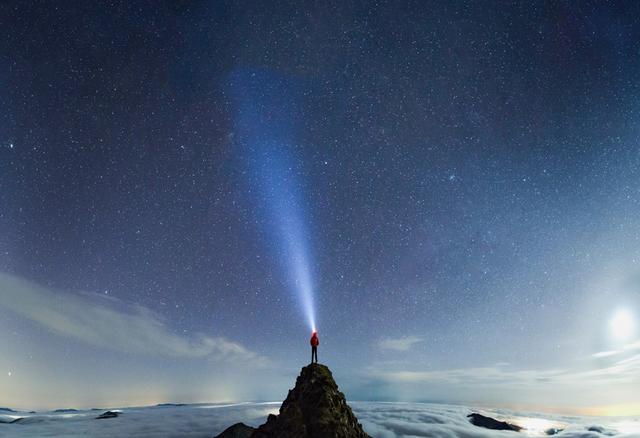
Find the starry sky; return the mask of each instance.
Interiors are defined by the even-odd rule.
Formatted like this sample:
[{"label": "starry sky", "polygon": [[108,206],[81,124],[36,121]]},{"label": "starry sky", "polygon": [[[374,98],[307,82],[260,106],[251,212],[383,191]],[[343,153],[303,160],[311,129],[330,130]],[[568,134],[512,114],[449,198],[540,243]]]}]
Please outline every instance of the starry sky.
[{"label": "starry sky", "polygon": [[319,361],[329,365],[349,399],[435,401],[615,414],[640,412],[632,388],[640,383],[640,152],[640,2],[249,2],[231,1],[30,2],[8,0],[0,4],[0,370],[0,405],[30,408],[240,400],[282,400],[309,354],[310,325],[316,324],[320,337]]}]

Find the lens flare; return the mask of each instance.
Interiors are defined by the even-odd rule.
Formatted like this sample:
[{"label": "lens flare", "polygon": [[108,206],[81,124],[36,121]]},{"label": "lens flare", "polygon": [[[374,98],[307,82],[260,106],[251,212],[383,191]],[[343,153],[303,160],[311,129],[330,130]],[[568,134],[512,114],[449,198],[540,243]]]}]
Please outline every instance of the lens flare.
[{"label": "lens flare", "polygon": [[234,132],[248,162],[250,182],[260,196],[259,205],[265,213],[270,234],[275,237],[274,246],[278,251],[290,283],[298,296],[309,326],[314,332],[316,328],[313,300],[313,284],[309,258],[309,243],[302,199],[303,190],[299,175],[302,171],[301,161],[296,158],[294,136],[296,121],[299,114],[295,83],[284,78],[264,71],[248,70],[237,70],[229,77],[229,87],[235,107]]}]

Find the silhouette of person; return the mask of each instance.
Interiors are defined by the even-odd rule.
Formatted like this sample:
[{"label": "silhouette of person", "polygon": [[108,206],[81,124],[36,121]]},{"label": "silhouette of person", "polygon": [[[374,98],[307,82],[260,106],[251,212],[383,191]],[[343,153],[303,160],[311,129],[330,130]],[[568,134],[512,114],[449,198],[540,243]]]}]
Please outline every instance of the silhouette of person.
[{"label": "silhouette of person", "polygon": [[314,356],[315,358],[315,363],[318,363],[317,350],[318,344],[319,346],[319,340],[317,334],[318,333],[314,330],[311,337],[310,342],[312,349],[312,356],[311,363],[314,363]]}]

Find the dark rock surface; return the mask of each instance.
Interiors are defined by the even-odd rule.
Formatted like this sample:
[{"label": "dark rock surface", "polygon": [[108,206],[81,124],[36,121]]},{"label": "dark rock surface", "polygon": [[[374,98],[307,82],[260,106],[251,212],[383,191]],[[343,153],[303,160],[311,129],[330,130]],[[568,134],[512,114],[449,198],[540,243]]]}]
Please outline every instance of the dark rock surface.
[{"label": "dark rock surface", "polygon": [[100,419],[115,418],[119,416],[119,412],[109,411],[107,411],[94,418],[96,419]]},{"label": "dark rock surface", "polygon": [[356,418],[334,380],[330,371],[326,366],[318,364],[312,364],[303,368],[296,382],[294,389],[289,391],[288,395],[281,407],[278,415],[269,415],[267,422],[258,428],[250,437],[254,438],[325,438],[329,437],[338,438],[369,438]]},{"label": "dark rock surface", "polygon": [[236,423],[225,430],[214,438],[250,438],[251,436],[256,430],[255,428],[248,426],[243,423]]},{"label": "dark rock surface", "polygon": [[523,429],[519,426],[508,423],[507,422],[499,421],[490,417],[485,416],[476,413],[472,413],[467,416],[470,422],[476,426],[482,427],[493,430],[509,430],[518,432]]},{"label": "dark rock surface", "polygon": [[604,435],[608,436],[612,436],[615,435],[615,431],[609,430],[601,426],[594,425],[587,428],[587,431],[591,432],[595,432]]}]

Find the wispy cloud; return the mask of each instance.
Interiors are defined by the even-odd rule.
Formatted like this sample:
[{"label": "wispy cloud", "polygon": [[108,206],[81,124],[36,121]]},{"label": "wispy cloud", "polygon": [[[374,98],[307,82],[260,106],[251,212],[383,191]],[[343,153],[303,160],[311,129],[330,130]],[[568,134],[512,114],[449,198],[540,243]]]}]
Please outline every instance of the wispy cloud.
[{"label": "wispy cloud", "polygon": [[386,371],[371,369],[372,375],[389,382],[427,382],[438,381],[452,383],[487,383],[498,382],[502,384],[538,384],[542,382],[558,383],[578,382],[589,378],[591,383],[607,383],[614,379],[618,381],[637,378],[640,372],[640,354],[613,363],[606,366],[593,369],[581,370],[550,369],[544,370],[514,370],[499,366],[430,371]]},{"label": "wispy cloud", "polygon": [[[401,361],[385,362],[378,362],[367,368],[365,374],[374,381],[392,384],[427,384],[438,383],[448,385],[479,385],[484,386],[539,387],[545,384],[561,385],[566,384],[572,385],[587,381],[595,385],[621,384],[639,381],[640,371],[640,341],[634,341],[623,346],[616,350],[603,351],[592,354],[590,358],[604,359],[598,366],[594,367],[592,362],[566,368],[529,369],[512,367],[507,363],[499,363],[488,366],[437,370],[421,369],[414,364]],[[419,337],[411,336],[406,338],[380,340],[377,345],[383,349],[402,351],[410,350],[415,344],[424,340]]]},{"label": "wispy cloud", "polygon": [[140,305],[125,305],[121,301],[95,294],[76,294],[60,291],[55,291],[15,276],[0,273],[0,306],[38,324],[59,335],[69,337],[92,345],[125,352],[173,357],[202,358],[224,361],[238,361],[260,365],[267,364],[267,359],[251,351],[242,345],[222,337],[216,337],[199,334],[189,337],[174,333],[159,315]]},{"label": "wispy cloud", "polygon": [[[519,367],[506,364],[494,364],[477,367],[463,367],[447,369],[433,369],[415,360],[384,362],[374,362],[363,370],[358,383],[350,391],[358,397],[377,400],[428,401],[464,403],[471,401],[478,404],[508,406],[545,406],[549,409],[582,408],[599,406],[626,405],[637,400],[636,388],[640,385],[640,353],[635,353],[628,356],[612,356],[597,360],[565,361],[564,366],[543,366]],[[626,412],[618,408],[615,412]]]},{"label": "wispy cloud", "polygon": [[620,350],[612,350],[610,351],[606,351],[598,352],[593,354],[592,357],[597,358],[604,358],[614,356],[622,353],[622,351]]},{"label": "wispy cloud", "polygon": [[414,345],[423,341],[424,339],[420,337],[414,336],[408,336],[410,337],[396,338],[385,338],[378,341],[378,347],[384,350],[403,351],[407,351],[411,349]]},{"label": "wispy cloud", "polygon": [[598,352],[592,355],[592,357],[597,358],[604,358],[623,354],[640,350],[640,340],[633,342],[625,345],[621,348],[617,350],[604,351]]},{"label": "wispy cloud", "polygon": [[510,383],[519,383],[521,384],[538,382],[542,380],[550,380],[563,373],[563,370],[534,371],[532,370],[508,370],[498,366],[494,367],[485,367],[457,369],[433,371],[388,371],[372,370],[372,375],[390,383],[425,383],[438,381],[443,383],[458,384],[491,383],[497,382],[503,384]]}]

